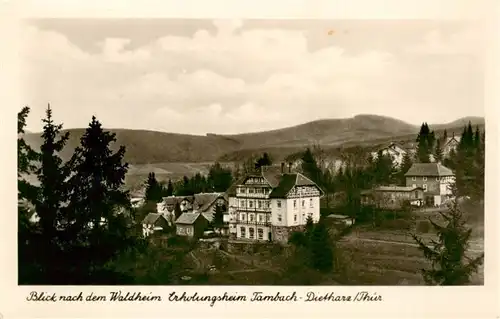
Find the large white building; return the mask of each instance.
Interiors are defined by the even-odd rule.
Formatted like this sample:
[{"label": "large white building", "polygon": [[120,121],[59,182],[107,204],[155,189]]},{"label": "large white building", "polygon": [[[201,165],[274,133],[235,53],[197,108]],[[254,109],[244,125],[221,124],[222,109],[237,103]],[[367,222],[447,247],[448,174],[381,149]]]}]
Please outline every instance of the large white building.
[{"label": "large white building", "polygon": [[237,239],[260,241],[275,241],[286,242],[291,231],[302,229],[306,223],[307,217],[311,216],[314,222],[318,222],[320,217],[320,198],[323,192],[315,183],[300,173],[292,173],[290,168],[285,173],[285,166],[264,166],[259,173],[249,174],[235,183],[228,191],[229,201],[229,226],[230,234]]}]

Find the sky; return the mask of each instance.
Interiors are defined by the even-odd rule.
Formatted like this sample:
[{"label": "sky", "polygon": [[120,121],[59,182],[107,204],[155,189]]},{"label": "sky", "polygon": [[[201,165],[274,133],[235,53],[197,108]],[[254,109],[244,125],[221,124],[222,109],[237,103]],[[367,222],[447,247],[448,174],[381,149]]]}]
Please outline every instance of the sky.
[{"label": "sky", "polygon": [[93,114],[107,128],[143,129],[190,134],[232,134],[281,128],[320,119],[353,117],[358,114],[374,114],[394,117],[413,124],[450,122],[464,116],[483,116],[484,36],[481,25],[472,21],[388,20],[237,20],[167,19],[45,19],[28,21],[23,28],[21,51],[23,99],[31,109],[27,127],[28,131],[41,131],[41,119],[49,102],[53,110],[55,120],[64,124],[64,128],[86,127]]}]

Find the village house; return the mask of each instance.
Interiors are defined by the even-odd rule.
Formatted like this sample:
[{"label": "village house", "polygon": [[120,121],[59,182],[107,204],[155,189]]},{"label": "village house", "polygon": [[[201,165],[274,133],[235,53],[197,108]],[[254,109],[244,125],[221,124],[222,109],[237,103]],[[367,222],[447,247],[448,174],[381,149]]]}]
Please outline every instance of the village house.
[{"label": "village house", "polygon": [[443,149],[443,157],[448,157],[450,153],[453,149],[455,152],[457,148],[460,143],[461,137],[462,136],[455,136],[454,133],[452,137],[448,137],[444,142]]},{"label": "village house", "polygon": [[225,215],[227,215],[228,204],[228,200],[224,193],[201,193],[189,196],[171,196],[163,198],[162,202],[157,204],[157,212],[163,215],[172,226],[175,221],[175,207],[178,206],[181,213],[192,212],[202,213],[210,216],[214,214],[217,207],[218,207],[224,211]]},{"label": "village house", "polygon": [[414,163],[405,175],[406,181],[406,186],[414,188],[419,187],[423,188],[424,198],[426,202],[439,207],[445,200],[449,199],[452,195],[450,187],[455,181],[455,177],[452,170],[438,163]]},{"label": "village house", "polygon": [[149,213],[144,219],[142,222],[143,236],[147,237],[154,233],[154,232],[163,231],[168,229],[169,225],[167,221],[163,216],[163,215],[156,213]]},{"label": "village house", "polygon": [[306,223],[307,217],[311,216],[314,222],[318,222],[320,215],[320,206],[319,202],[323,192],[315,183],[300,173],[292,173],[291,164],[285,172],[285,164],[280,166],[265,166],[257,173],[249,174],[235,183],[228,191],[229,203],[229,212],[230,234],[237,239],[256,241],[270,241],[287,242],[289,234],[293,231],[302,229]]},{"label": "village house", "polygon": [[382,148],[375,152],[371,153],[372,158],[375,159],[378,157],[378,153],[381,152],[383,156],[384,155],[389,155],[392,160],[393,164],[395,167],[399,167],[402,163],[403,162],[403,158],[407,152],[404,148],[397,144],[393,142],[388,145]]},{"label": "village house", "polygon": [[361,203],[364,205],[373,205],[379,208],[394,209],[398,209],[402,208],[406,205],[419,206],[423,205],[424,201],[424,191],[422,187],[416,186],[417,187],[409,186],[380,186],[370,190],[361,191]]},{"label": "village house", "polygon": [[191,212],[186,212],[179,216],[179,218],[175,221],[176,227],[176,234],[180,236],[184,236],[193,238],[197,238],[201,237],[208,226],[210,221],[206,218],[208,214],[197,213]]}]

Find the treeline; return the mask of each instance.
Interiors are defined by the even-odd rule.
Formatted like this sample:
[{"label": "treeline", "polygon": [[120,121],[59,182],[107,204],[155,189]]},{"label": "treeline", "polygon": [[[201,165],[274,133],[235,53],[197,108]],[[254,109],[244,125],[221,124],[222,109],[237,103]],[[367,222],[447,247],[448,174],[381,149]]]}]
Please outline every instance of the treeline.
[{"label": "treeline", "polygon": [[[119,254],[132,248],[139,248],[143,244],[132,227],[133,220],[127,213],[130,203],[128,192],[123,189],[128,164],[123,162],[125,147],[120,147],[115,153],[110,149],[115,140],[115,135],[103,130],[100,122],[94,116],[69,161],[63,162],[59,153],[64,149],[70,133],[61,134],[62,125],[54,123],[50,106],[46,109],[46,116],[43,120],[42,144],[39,151],[33,149],[24,142],[23,135],[29,110],[26,106],[18,115],[18,171],[19,227],[18,232],[19,284],[109,284],[130,282],[131,278],[113,268],[112,262]],[[29,183],[26,178],[28,175],[36,177],[38,183]],[[29,220],[35,215],[39,219],[35,224]]]},{"label": "treeline", "polygon": [[159,182],[156,178],[154,172],[149,173],[147,181],[145,183],[145,201],[160,202],[162,198],[174,195],[177,196],[189,196],[199,193],[224,192],[230,187],[234,180],[232,170],[226,167],[223,167],[220,163],[216,162],[209,168],[209,172],[207,176],[197,173],[191,178],[184,176],[181,180],[173,182],[170,178],[167,183]]}]

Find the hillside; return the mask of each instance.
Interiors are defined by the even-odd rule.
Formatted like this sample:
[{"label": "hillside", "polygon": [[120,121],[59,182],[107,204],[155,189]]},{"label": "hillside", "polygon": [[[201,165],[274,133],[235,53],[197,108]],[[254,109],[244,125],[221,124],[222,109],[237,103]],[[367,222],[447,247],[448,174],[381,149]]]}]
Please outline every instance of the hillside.
[{"label": "hillside", "polygon": [[[118,138],[115,146],[124,145],[127,149],[125,160],[132,164],[162,163],[169,162],[208,162],[218,160],[230,161],[239,160],[253,153],[259,153],[265,151],[272,153],[277,158],[282,158],[312,144],[318,144],[326,148],[335,148],[343,146],[362,145],[372,145],[396,139],[401,140],[409,140],[414,139],[419,127],[393,118],[373,115],[359,115],[352,118],[342,119],[327,119],[315,121],[291,127],[268,131],[233,135],[225,135],[209,134],[201,136],[140,130],[112,129]],[[463,118],[450,123],[431,125],[431,129],[441,130],[445,128],[455,128],[457,135],[465,123],[470,119],[473,124],[484,124],[484,118]],[[71,155],[74,148],[78,145],[84,129],[70,129],[70,140],[62,155],[66,160]],[[38,148],[41,142],[40,133],[26,133],[25,140],[34,147]]]}]

